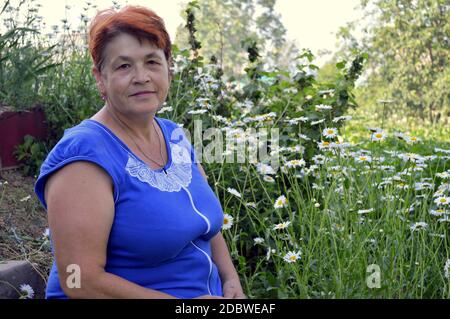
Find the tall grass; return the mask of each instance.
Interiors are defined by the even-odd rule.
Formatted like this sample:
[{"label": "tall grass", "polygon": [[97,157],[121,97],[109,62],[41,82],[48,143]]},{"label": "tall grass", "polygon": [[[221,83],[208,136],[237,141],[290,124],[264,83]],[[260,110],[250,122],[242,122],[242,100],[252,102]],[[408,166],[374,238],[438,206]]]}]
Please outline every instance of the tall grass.
[{"label": "tall grass", "polygon": [[[241,168],[222,166],[217,188],[226,212],[235,218],[233,226],[224,232],[234,256],[239,263],[241,275],[245,278],[246,290],[252,297],[307,298],[445,298],[450,297],[449,280],[445,276],[444,266],[449,258],[448,213],[448,203],[439,207],[433,202],[436,198],[449,196],[448,178],[436,177],[436,171],[450,168],[448,153],[438,152],[422,162],[398,157],[403,154],[391,155],[383,152],[384,146],[379,144],[371,150],[372,161],[359,163],[357,159],[362,150],[357,147],[339,151],[324,150],[325,163],[287,170],[274,176],[275,182],[271,184],[264,181],[251,165]],[[367,286],[368,273],[366,268],[374,263],[380,267],[381,287],[372,289]],[[301,257],[296,263],[288,263],[282,258],[290,251],[301,251]],[[283,193],[288,199],[287,207],[279,209],[274,208],[275,199]],[[242,199],[227,193],[222,185],[233,186],[240,190]],[[284,229],[274,229],[275,224],[288,221],[292,222]],[[253,243],[256,237],[264,238],[264,243]],[[256,208],[248,206],[249,201],[256,203]],[[427,226],[420,228],[420,222],[425,222]],[[226,170],[232,174],[222,173]]]}]

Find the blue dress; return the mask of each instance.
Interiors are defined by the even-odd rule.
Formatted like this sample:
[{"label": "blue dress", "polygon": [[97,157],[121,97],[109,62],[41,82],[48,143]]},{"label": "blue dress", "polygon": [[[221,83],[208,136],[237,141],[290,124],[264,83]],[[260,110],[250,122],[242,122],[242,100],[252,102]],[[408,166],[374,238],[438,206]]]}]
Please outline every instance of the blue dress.
[{"label": "blue dress", "polygon": [[[35,191],[43,206],[47,210],[44,194],[45,183],[50,175],[67,164],[76,161],[88,161],[96,164],[102,168],[111,176],[114,186],[115,214],[108,241],[105,271],[116,275],[141,286],[157,290],[181,298],[191,298],[206,294],[222,296],[222,286],[217,267],[212,260],[210,241],[220,230],[223,222],[223,212],[219,201],[197,167],[194,149],[179,126],[171,121],[155,117],[163,133],[167,148],[168,160],[164,168],[156,170],[151,169],[139,158],[110,130],[99,122],[88,119],[73,127],[65,130],[64,135],[48,155],[41,167],[40,174],[35,185]],[[48,281],[46,293],[46,298],[67,298],[59,284],[57,267],[54,260]]]}]

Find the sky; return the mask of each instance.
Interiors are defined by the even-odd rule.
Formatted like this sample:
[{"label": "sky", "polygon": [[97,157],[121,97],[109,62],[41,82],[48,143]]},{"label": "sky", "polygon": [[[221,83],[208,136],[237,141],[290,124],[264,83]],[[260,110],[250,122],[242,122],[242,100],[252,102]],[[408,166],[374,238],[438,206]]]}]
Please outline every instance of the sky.
[{"label": "sky", "polygon": [[[336,50],[336,39],[335,34],[341,26],[345,26],[347,22],[358,19],[362,16],[362,11],[355,9],[361,0],[277,0],[275,11],[281,15],[282,21],[287,30],[287,38],[296,42],[299,48],[310,48],[317,58],[318,52],[324,50],[332,52]],[[33,0],[42,5],[40,13],[49,30],[52,25],[61,25],[61,20],[66,16],[71,24],[78,25],[85,1],[69,0]],[[177,27],[184,22],[180,14],[185,3],[189,2],[186,0],[115,0],[122,5],[129,4],[138,4],[146,6],[152,9],[163,18],[171,38],[174,39]],[[112,0],[90,0],[102,9],[112,6]],[[321,65],[331,55],[326,55],[317,59],[316,64]],[[93,16],[95,12],[90,12],[89,17]],[[1,4],[6,0],[0,0]],[[70,9],[65,8],[70,5]]]}]

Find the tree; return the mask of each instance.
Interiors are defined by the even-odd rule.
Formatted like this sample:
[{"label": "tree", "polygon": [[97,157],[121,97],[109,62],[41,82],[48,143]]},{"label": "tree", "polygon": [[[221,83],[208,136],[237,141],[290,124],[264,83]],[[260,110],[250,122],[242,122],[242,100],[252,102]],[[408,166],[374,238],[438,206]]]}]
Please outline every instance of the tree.
[{"label": "tree", "polygon": [[[197,29],[196,36],[201,44],[200,54],[208,58],[215,56],[218,60],[226,76],[238,76],[243,74],[245,66],[248,60],[245,45],[249,39],[256,41],[263,56],[270,57],[264,62],[270,66],[281,66],[286,67],[286,61],[291,60],[298,51],[294,45],[285,39],[286,30],[281,21],[280,15],[275,12],[274,7],[277,0],[197,0],[196,5],[195,16]],[[182,24],[177,31],[175,42],[179,48],[189,48],[189,34]]]},{"label": "tree", "polygon": [[444,119],[448,124],[448,118],[450,114],[448,84],[450,80],[449,52],[449,37],[450,32],[449,19],[449,7],[446,0],[362,0],[361,4],[366,11],[366,17],[372,21],[372,26],[367,27],[366,34],[361,43],[358,43],[352,34],[354,23],[340,30],[339,36],[341,40],[342,48],[340,55],[344,56],[348,53],[358,49],[369,52],[370,58],[367,66],[368,74],[364,99],[393,99],[397,108],[406,110],[434,122]]}]

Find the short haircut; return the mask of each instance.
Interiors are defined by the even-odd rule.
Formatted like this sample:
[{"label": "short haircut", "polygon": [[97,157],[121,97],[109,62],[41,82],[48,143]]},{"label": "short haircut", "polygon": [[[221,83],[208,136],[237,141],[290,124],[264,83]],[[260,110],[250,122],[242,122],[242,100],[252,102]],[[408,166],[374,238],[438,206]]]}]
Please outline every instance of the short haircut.
[{"label": "short haircut", "polygon": [[141,6],[126,6],[118,11],[111,9],[99,11],[90,24],[89,37],[89,50],[96,68],[100,71],[103,66],[105,57],[104,51],[107,44],[115,37],[123,33],[129,34],[137,38],[141,42],[144,38],[155,44],[158,48],[163,50],[164,54],[169,66],[171,65],[171,43],[169,35],[165,27],[164,21],[153,11]]}]

